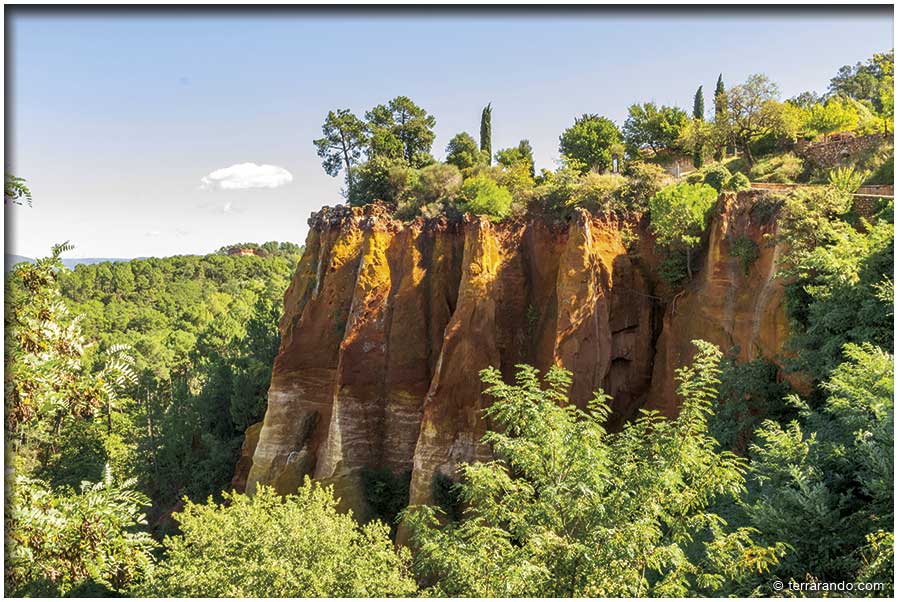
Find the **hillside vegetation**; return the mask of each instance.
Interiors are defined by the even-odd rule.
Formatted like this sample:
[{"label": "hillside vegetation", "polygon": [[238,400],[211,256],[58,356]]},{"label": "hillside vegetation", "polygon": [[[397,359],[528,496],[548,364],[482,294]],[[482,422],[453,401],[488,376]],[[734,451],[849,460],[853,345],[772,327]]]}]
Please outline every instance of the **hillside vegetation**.
[{"label": "hillside vegetation", "polygon": [[[843,582],[859,585],[851,595],[892,596],[894,575],[893,448],[893,201],[881,199],[859,212],[851,194],[865,181],[891,181],[892,149],[884,140],[826,171],[809,170],[800,157],[799,140],[826,142],[839,131],[861,135],[892,131],[892,52],[838,72],[824,97],[809,92],[780,102],[776,86],[761,74],[729,89],[718,79],[708,116],[701,85],[689,110],[634,103],[622,128],[600,115],[582,115],[558,138],[563,166],[536,174],[529,141],[492,152],[491,128],[500,111],[488,104],[482,114],[479,140],[464,132],[452,137],[442,163],[431,156],[435,118],[401,95],[359,117],[348,110],[331,111],[315,144],[327,173],[344,177],[346,202],[357,206],[383,200],[401,220],[475,213],[499,221],[523,218],[563,221],[579,208],[611,218],[633,237],[636,225],[647,227],[660,255],[659,275],[677,292],[689,286],[718,199],[758,181],[819,183],[762,199],[752,210],[775,220],[790,329],[788,373],[802,375],[808,387],[792,392],[775,368],[761,360],[740,364],[709,343],[695,340],[695,360],[677,370],[680,413],[674,420],[645,411],[613,433],[608,430],[609,397],[600,390],[584,410],[569,402],[572,374],[558,366],[542,374],[523,364],[509,383],[495,367],[479,373],[490,403],[484,441],[496,459],[462,465],[456,481],[435,482],[435,504],[407,507],[408,488],[391,474],[374,475],[365,483],[383,518],[362,523],[339,510],[333,486],[308,479],[287,497],[262,485],[251,497],[229,487],[245,429],[264,415],[284,296],[302,249],[290,243],[236,244],[206,256],[155,258],[63,268],[64,244],[33,264],[19,264],[7,277],[5,384],[7,444],[11,452],[4,578],[10,595],[269,596],[789,596],[798,582],[818,587]],[[731,251],[747,273],[759,249],[733,240]],[[23,179],[7,180],[7,198],[32,203]],[[677,177],[662,168],[677,157],[687,159],[695,170]],[[399,524],[411,547],[394,544]]]}]

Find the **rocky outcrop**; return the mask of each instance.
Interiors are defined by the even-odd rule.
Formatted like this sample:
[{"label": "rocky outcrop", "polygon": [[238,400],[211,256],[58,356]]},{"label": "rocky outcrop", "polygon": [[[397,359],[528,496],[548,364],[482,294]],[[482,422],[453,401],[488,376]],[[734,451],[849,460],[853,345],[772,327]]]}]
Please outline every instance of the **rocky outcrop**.
[{"label": "rocky outcrop", "polygon": [[[365,468],[388,469],[397,475],[411,473],[410,502],[431,502],[435,474],[453,475],[459,463],[489,459],[491,450],[480,441],[487,428],[479,370],[494,365],[509,379],[519,363],[530,363],[542,371],[557,363],[574,373],[570,401],[583,407],[599,388],[612,396],[611,428],[617,428],[644,406],[676,414],[675,369],[692,359],[691,339],[705,338],[727,350],[737,347],[740,359],[777,356],[787,333],[781,284],[773,277],[777,248],[773,243],[775,220],[763,221],[750,210],[755,192],[721,198],[695,280],[671,303],[666,289],[655,281],[651,237],[642,231],[633,252],[627,252],[617,223],[579,210],[569,222],[532,221],[496,224],[481,217],[451,223],[444,218],[401,224],[382,206],[326,208],[312,216],[305,251],[286,296],[280,349],[274,366],[268,406],[245,480],[250,493],[262,482],[284,493],[293,492],[307,475],[333,484],[344,505],[363,517],[369,513],[360,479]],[[737,237],[746,237],[758,245],[758,257],[746,271],[729,250]]]},{"label": "rocky outcrop", "polygon": [[[698,339],[709,341],[742,362],[763,358],[776,362],[780,361],[788,334],[782,282],[776,277],[777,261],[781,248],[776,239],[776,214],[758,210],[757,200],[764,198],[765,192],[753,191],[744,193],[722,195],[706,235],[706,251],[701,258],[702,264],[693,282],[667,304],[655,357],[651,392],[646,409],[656,409],[669,416],[676,415],[679,401],[676,395],[676,370],[690,363],[696,350],[691,341]],[[754,250],[755,259],[747,262],[734,254],[734,245]]]},{"label": "rocky outcrop", "polygon": [[327,208],[312,216],[305,252],[286,296],[281,345],[273,370],[268,406],[245,482],[248,493],[264,482],[284,493],[294,490],[306,475],[333,483],[348,505],[365,514],[359,476],[366,467],[388,468],[398,475],[411,471],[411,501],[429,502],[435,473],[452,474],[459,463],[489,458],[489,449],[480,442],[486,428],[479,370],[494,365],[510,378],[519,362],[531,363],[544,370],[555,362],[575,372],[571,401],[583,406],[600,387],[614,394],[614,420],[622,421],[644,402],[651,380],[654,303],[647,282],[624,247],[617,225],[580,211],[569,224],[540,221],[496,225],[482,217],[454,223],[441,219],[400,224],[379,206]]}]

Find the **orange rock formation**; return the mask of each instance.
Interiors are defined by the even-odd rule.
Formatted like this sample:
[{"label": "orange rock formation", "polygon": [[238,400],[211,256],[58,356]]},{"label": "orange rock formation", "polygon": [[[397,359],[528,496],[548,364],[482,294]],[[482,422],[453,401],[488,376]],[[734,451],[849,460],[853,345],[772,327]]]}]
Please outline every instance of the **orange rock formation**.
[{"label": "orange rock formation", "polygon": [[[260,431],[249,433],[233,483],[251,492],[262,482],[285,494],[296,489],[306,475],[332,483],[345,504],[363,518],[368,512],[359,483],[364,467],[386,468],[397,474],[411,473],[410,503],[429,502],[435,473],[452,474],[459,463],[488,459],[491,451],[480,441],[487,427],[479,370],[494,365],[509,379],[518,363],[530,363],[542,370],[558,363],[573,372],[572,402],[583,406],[600,387],[613,397],[610,428],[617,428],[644,406],[676,414],[674,370],[692,359],[691,339],[707,339],[726,351],[738,346],[740,359],[777,358],[787,333],[781,284],[773,277],[776,248],[771,242],[777,225],[751,219],[752,192],[721,198],[696,278],[674,302],[661,301],[652,268],[655,262],[650,252],[628,253],[617,224],[579,210],[569,223],[532,222],[493,224],[485,218],[470,218],[459,224],[440,219],[401,224],[381,206],[325,208],[312,216],[305,251],[285,299],[281,347],[274,366],[267,411]],[[758,243],[760,254],[746,275],[739,260],[729,255],[730,241],[743,234]]]}]

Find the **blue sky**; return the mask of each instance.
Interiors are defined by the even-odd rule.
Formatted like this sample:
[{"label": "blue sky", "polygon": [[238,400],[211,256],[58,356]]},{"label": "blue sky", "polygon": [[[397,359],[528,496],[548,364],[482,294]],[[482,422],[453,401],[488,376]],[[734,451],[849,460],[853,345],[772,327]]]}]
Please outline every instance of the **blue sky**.
[{"label": "blue sky", "polygon": [[[324,174],[312,143],[328,110],[347,107],[359,114],[397,95],[407,95],[437,117],[434,155],[440,158],[450,137],[461,130],[477,135],[481,107],[492,101],[494,150],[530,139],[539,168],[556,166],[558,134],[583,112],[603,114],[621,124],[630,103],[649,100],[689,107],[698,84],[712,90],[719,72],[729,87],[760,71],[780,84],[783,99],[808,89],[823,92],[836,69],[893,47],[891,12],[827,12],[809,7],[791,12],[765,12],[761,6],[750,12],[671,11],[543,13],[347,13],[259,12],[86,13],[14,12],[7,26],[7,168],[31,183],[34,207],[6,207],[6,218],[12,222],[6,251],[30,256],[46,254],[53,243],[69,239],[77,246],[71,255],[127,257],[209,252],[225,244],[244,241],[304,240],[309,213],[324,204],[340,202],[341,181]],[[279,178],[277,187],[238,189],[204,186],[201,179],[216,170],[248,162],[284,168],[293,179]]]}]

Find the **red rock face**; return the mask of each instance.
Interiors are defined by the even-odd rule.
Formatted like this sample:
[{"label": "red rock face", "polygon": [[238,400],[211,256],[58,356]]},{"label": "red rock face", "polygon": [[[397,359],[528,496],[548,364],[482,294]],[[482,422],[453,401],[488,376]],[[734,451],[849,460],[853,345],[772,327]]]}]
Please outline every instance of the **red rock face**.
[{"label": "red rock face", "polygon": [[[655,357],[651,391],[647,406],[669,416],[677,415],[679,401],[676,394],[675,370],[690,363],[695,352],[692,340],[703,339],[716,345],[725,353],[734,353],[740,362],[763,358],[777,362],[783,353],[783,346],[788,336],[788,323],[785,312],[783,283],[776,277],[776,262],[781,250],[775,239],[777,226],[775,216],[763,221],[752,210],[757,191],[722,196],[708,232],[707,251],[701,258],[702,265],[693,282],[667,306]],[[742,236],[757,244],[758,256],[749,266],[747,273],[741,260],[731,255],[732,244]],[[801,388],[801,383],[794,381],[793,385]]]},{"label": "red rock face", "polygon": [[[411,472],[410,503],[430,503],[435,474],[453,475],[460,463],[490,459],[490,449],[480,441],[487,428],[479,370],[495,365],[509,379],[518,363],[529,363],[541,370],[558,363],[574,373],[571,402],[583,407],[600,387],[613,397],[610,428],[617,428],[644,406],[676,413],[673,370],[691,359],[693,337],[712,341],[726,350],[739,344],[742,359],[776,355],[786,335],[781,285],[772,278],[775,249],[765,244],[776,225],[753,223],[748,209],[749,195],[721,202],[721,212],[712,224],[705,264],[685,293],[665,309],[652,276],[653,259],[642,250],[628,255],[617,225],[579,211],[569,223],[494,224],[481,217],[458,223],[434,220],[402,225],[380,206],[326,208],[312,217],[304,254],[285,299],[281,347],[274,366],[268,407],[246,478],[246,490],[251,493],[259,483],[272,485],[281,493],[292,492],[307,475],[333,484],[344,505],[363,518],[369,512],[359,481],[364,468],[386,468],[399,475]],[[734,233],[746,234],[759,243],[761,254],[746,277],[727,249]]]}]

